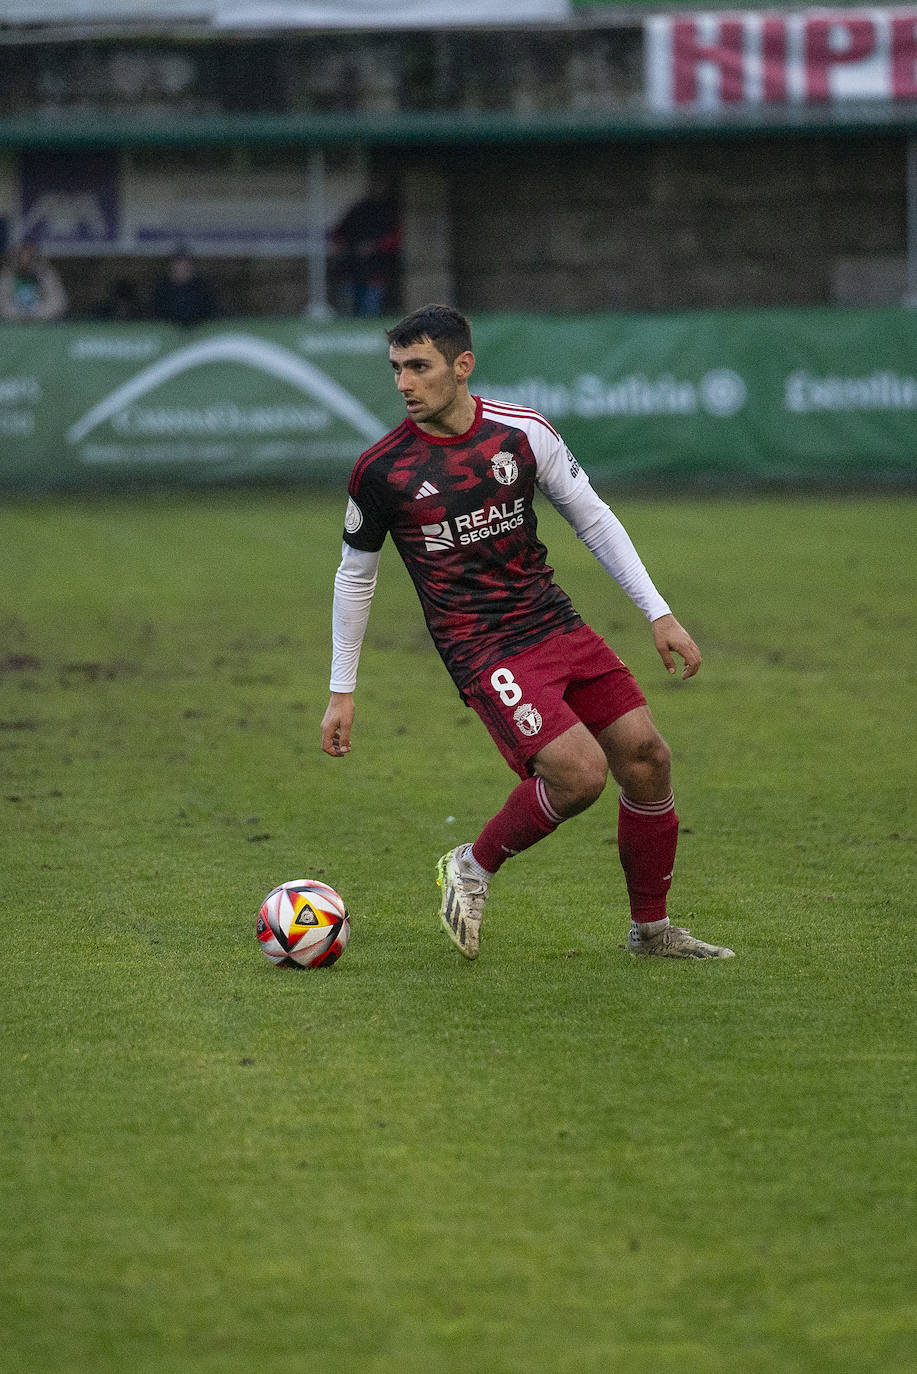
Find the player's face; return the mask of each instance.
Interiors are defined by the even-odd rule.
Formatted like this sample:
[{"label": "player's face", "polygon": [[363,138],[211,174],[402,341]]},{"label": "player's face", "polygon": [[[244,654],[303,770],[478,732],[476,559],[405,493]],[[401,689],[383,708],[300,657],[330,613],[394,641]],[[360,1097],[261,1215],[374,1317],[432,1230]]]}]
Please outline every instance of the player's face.
[{"label": "player's face", "polygon": [[460,354],[453,363],[448,362],[430,340],[423,341],[402,347],[391,345],[389,352],[397,387],[404,399],[407,412],[420,428],[432,434],[444,436],[464,433],[473,421],[474,403],[468,392],[467,380],[475,361],[471,352]]}]

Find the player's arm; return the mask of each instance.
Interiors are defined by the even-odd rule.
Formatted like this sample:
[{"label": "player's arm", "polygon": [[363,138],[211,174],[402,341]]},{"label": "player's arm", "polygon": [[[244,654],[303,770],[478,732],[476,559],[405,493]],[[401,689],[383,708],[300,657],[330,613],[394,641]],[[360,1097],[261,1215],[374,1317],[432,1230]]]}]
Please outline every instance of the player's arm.
[{"label": "player's arm", "polygon": [[360,551],[345,543],[342,547],[342,560],[335,576],[332,615],[332,665],[329,703],[322,721],[322,750],[333,757],[341,757],[351,749],[351,732],[354,715],[354,692],[361,649],[367,626],[377,578],[380,553]]},{"label": "player's arm", "polygon": [[668,673],[675,674],[676,668],[673,652],[683,659],[681,678],[685,680],[695,675],[702,662],[700,651],[690,634],[681,626],[656,588],[623,525],[591,487],[587,486],[583,496],[577,496],[568,511],[562,511],[580,537],[602,565],[643,612],[650,622],[655,646]]},{"label": "player's arm", "polygon": [[682,679],[692,677],[700,667],[701,655],[697,645],[675,618],[666,602],[656,588],[623,525],[593,489],[586,476],[561,440],[546,447],[538,463],[538,485],[605,569],[651,622],[655,646],[668,672],[676,672],[673,652],[683,659]]}]

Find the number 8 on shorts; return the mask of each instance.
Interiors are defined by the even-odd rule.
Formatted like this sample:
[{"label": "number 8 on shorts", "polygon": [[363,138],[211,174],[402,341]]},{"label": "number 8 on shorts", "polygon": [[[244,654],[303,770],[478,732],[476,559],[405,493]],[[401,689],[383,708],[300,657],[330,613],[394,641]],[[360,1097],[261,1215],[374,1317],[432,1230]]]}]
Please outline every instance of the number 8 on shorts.
[{"label": "number 8 on shorts", "polygon": [[522,692],[511,671],[505,668],[498,668],[491,674],[490,683],[504,705],[508,707],[514,707],[521,700]]}]

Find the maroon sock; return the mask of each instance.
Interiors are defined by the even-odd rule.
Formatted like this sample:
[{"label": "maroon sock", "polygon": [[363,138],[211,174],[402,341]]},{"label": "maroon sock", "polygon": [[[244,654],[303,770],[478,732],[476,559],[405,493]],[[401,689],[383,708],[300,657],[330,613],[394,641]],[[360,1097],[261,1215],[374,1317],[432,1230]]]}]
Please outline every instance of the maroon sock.
[{"label": "maroon sock", "polygon": [[678,836],[678,820],[672,795],[662,802],[645,804],[637,803],[621,794],[619,802],[618,837],[619,854],[625,877],[633,922],[640,923],[662,920],[666,915],[666,898],[671,883]]},{"label": "maroon sock", "polygon": [[505,860],[526,849],[553,832],[564,818],[551,806],[543,779],[532,777],[521,783],[512,791],[503,807],[486,825],[472,847],[473,856],[484,869],[494,874]]}]

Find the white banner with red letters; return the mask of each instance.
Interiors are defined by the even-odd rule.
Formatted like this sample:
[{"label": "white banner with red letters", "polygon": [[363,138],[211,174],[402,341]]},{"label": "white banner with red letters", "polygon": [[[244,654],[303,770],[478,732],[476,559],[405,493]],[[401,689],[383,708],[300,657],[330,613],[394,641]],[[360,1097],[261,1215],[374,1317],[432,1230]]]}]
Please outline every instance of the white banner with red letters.
[{"label": "white banner with red letters", "polygon": [[646,93],[649,107],[656,112],[727,112],[738,107],[814,106],[851,101],[917,101],[917,8],[814,9],[791,13],[761,11],[751,12],[681,13],[650,17],[645,24]]},{"label": "white banner with red letters", "polygon": [[0,27],[103,23],[120,28],[131,25],[141,34],[144,26],[178,21],[228,30],[256,28],[266,30],[308,28],[324,31],[344,28],[385,29],[462,28],[477,24],[506,26],[518,24],[563,22],[571,17],[571,0],[462,0],[458,5],[452,0],[0,0]]}]

